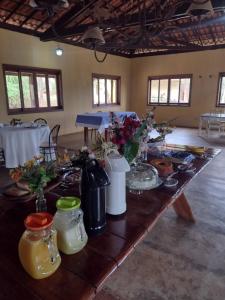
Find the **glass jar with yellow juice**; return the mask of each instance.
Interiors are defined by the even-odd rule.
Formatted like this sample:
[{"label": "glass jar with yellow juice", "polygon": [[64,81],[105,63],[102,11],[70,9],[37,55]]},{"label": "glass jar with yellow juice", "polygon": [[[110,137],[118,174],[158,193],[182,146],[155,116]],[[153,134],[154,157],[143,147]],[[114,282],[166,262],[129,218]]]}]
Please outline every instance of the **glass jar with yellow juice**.
[{"label": "glass jar with yellow juice", "polygon": [[58,251],[57,244],[57,235],[56,230],[52,228],[53,220],[53,216],[45,212],[30,214],[24,221],[26,229],[21,238],[19,242],[19,256],[21,263],[28,274],[32,277],[36,279],[40,279],[45,278],[49,276],[55,272],[59,266],[61,262],[61,258]]},{"label": "glass jar with yellow juice", "polygon": [[83,213],[80,207],[80,199],[76,197],[63,197],[58,200],[56,204],[57,208],[57,211],[54,217],[54,226],[57,231],[57,241],[59,250],[66,254],[73,254],[78,252],[86,245],[88,238],[84,227],[83,220]]}]

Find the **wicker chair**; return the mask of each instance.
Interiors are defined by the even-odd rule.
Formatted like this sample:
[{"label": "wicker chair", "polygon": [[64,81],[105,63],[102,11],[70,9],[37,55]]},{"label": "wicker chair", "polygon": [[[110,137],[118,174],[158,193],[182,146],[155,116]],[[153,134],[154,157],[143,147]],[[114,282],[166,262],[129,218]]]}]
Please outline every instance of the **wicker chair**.
[{"label": "wicker chair", "polygon": [[60,126],[61,125],[57,124],[51,130],[49,136],[49,141],[46,143],[41,145],[40,148],[40,154],[44,156],[44,161],[51,161],[56,159],[57,157],[58,152],[57,152],[58,134],[59,134]]},{"label": "wicker chair", "polygon": [[38,118],[34,120],[34,123],[36,123],[40,125],[47,125],[47,121],[45,119],[41,118]]},{"label": "wicker chair", "polygon": [[0,166],[6,165],[5,164],[5,158],[4,151],[1,147],[0,150]]}]

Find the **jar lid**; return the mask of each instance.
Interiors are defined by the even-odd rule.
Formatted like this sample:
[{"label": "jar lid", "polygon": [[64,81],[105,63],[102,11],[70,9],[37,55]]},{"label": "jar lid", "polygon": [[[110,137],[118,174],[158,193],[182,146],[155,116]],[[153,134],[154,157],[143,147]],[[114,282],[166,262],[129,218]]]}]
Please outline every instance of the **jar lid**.
[{"label": "jar lid", "polygon": [[61,197],[61,198],[57,200],[56,205],[57,209],[65,211],[68,211],[79,208],[81,203],[80,199],[76,197],[72,197],[72,196],[70,197]]},{"label": "jar lid", "polygon": [[51,225],[52,225],[53,221],[53,216],[50,214],[46,212],[42,212],[38,213],[33,213],[27,216],[24,222],[26,228],[33,231],[36,231],[45,229]]}]

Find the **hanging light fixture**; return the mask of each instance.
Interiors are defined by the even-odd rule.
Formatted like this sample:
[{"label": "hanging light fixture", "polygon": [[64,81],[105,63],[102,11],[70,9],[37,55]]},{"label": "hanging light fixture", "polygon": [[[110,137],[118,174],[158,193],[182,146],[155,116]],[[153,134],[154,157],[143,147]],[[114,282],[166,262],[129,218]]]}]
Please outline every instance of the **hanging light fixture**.
[{"label": "hanging light fixture", "polygon": [[96,52],[97,51],[96,48],[105,44],[105,40],[103,36],[102,32],[100,28],[96,26],[97,27],[92,27],[87,29],[84,33],[81,39],[82,42],[88,46],[94,49],[94,53],[95,57],[98,62],[104,62],[106,58],[107,54],[106,52],[103,58],[104,59],[99,59]]},{"label": "hanging light fixture", "polygon": [[211,1],[212,0],[193,0],[187,11],[187,14],[194,16],[199,16],[214,12],[213,7]]},{"label": "hanging light fixture", "polygon": [[62,56],[63,54],[63,49],[62,48],[58,46],[55,50],[56,55],[58,56]]}]

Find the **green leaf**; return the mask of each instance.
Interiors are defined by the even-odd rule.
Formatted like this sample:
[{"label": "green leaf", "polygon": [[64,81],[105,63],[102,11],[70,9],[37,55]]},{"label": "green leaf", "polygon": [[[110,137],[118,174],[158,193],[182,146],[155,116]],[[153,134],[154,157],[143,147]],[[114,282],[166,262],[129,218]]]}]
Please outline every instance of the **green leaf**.
[{"label": "green leaf", "polygon": [[136,156],[137,156],[139,148],[139,143],[134,141],[128,141],[124,146],[124,157],[127,159],[128,163],[131,163]]}]

